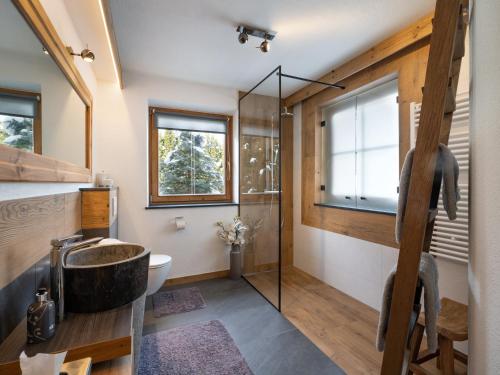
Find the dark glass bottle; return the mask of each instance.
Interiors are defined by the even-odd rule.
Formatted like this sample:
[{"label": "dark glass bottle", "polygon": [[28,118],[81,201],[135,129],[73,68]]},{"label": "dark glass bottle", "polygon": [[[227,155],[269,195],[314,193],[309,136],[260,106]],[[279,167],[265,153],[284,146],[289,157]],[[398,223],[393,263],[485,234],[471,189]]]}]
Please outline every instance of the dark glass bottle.
[{"label": "dark glass bottle", "polygon": [[53,300],[49,300],[47,291],[44,287],[37,291],[36,295],[37,301],[29,306],[27,313],[27,338],[29,344],[43,342],[48,340],[55,334],[55,304]]}]

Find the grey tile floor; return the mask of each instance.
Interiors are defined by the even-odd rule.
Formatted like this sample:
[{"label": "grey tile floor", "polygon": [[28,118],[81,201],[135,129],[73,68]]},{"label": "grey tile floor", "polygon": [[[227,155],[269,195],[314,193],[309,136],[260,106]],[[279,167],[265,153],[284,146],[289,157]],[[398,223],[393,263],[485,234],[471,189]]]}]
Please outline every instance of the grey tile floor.
[{"label": "grey tile floor", "polygon": [[199,310],[156,318],[153,315],[151,296],[147,299],[146,306],[143,335],[201,321],[216,319],[222,321],[234,340],[255,375],[304,375],[345,374],[342,370],[325,355],[306,337],[299,331],[244,280],[233,281],[228,279],[217,279],[166,288],[171,289],[198,286],[207,304],[206,308]]}]

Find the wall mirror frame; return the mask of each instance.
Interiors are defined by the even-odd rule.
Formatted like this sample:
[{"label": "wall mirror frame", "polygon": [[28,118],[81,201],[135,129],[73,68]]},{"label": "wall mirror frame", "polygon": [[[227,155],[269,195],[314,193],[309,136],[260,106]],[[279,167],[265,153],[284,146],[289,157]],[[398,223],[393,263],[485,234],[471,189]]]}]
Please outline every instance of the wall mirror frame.
[{"label": "wall mirror frame", "polygon": [[72,87],[85,105],[85,167],[46,156],[14,148],[4,145],[0,145],[0,181],[59,182],[91,182],[92,174],[91,168],[92,162],[92,96],[79,71],[65,45],[59,36],[39,0],[11,0],[36,36],[65,76]]}]

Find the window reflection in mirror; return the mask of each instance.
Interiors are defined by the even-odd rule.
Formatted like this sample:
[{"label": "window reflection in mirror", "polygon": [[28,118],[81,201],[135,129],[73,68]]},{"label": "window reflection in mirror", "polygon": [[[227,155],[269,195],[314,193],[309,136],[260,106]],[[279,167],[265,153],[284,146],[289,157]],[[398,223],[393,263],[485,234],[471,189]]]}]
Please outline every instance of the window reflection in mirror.
[{"label": "window reflection in mirror", "polygon": [[37,93],[7,89],[0,87],[0,144],[6,145],[20,149],[41,154],[41,95]]},{"label": "window reflection in mirror", "polygon": [[14,5],[9,1],[3,1],[0,8],[0,144],[26,151],[40,154],[85,167],[86,153],[85,133],[86,129],[86,107],[65,76],[50,56]]}]

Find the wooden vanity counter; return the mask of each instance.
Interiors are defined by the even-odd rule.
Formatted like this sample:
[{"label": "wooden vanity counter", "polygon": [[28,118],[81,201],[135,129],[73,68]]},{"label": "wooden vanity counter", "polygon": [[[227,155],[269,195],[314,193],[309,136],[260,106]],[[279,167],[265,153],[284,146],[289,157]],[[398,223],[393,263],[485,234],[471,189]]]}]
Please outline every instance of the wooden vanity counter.
[{"label": "wooden vanity counter", "polygon": [[111,360],[117,358],[130,355],[132,351],[132,303],[124,306],[103,312],[84,314],[68,313],[66,319],[61,323],[57,325],[56,334],[50,341],[43,343],[26,345],[26,320],[22,321],[4,341],[0,347],[0,375],[21,375],[19,360],[20,355],[24,350],[29,357],[39,353],[54,353],[68,351],[64,362],[74,361],[88,357],[92,357],[92,364]]}]

